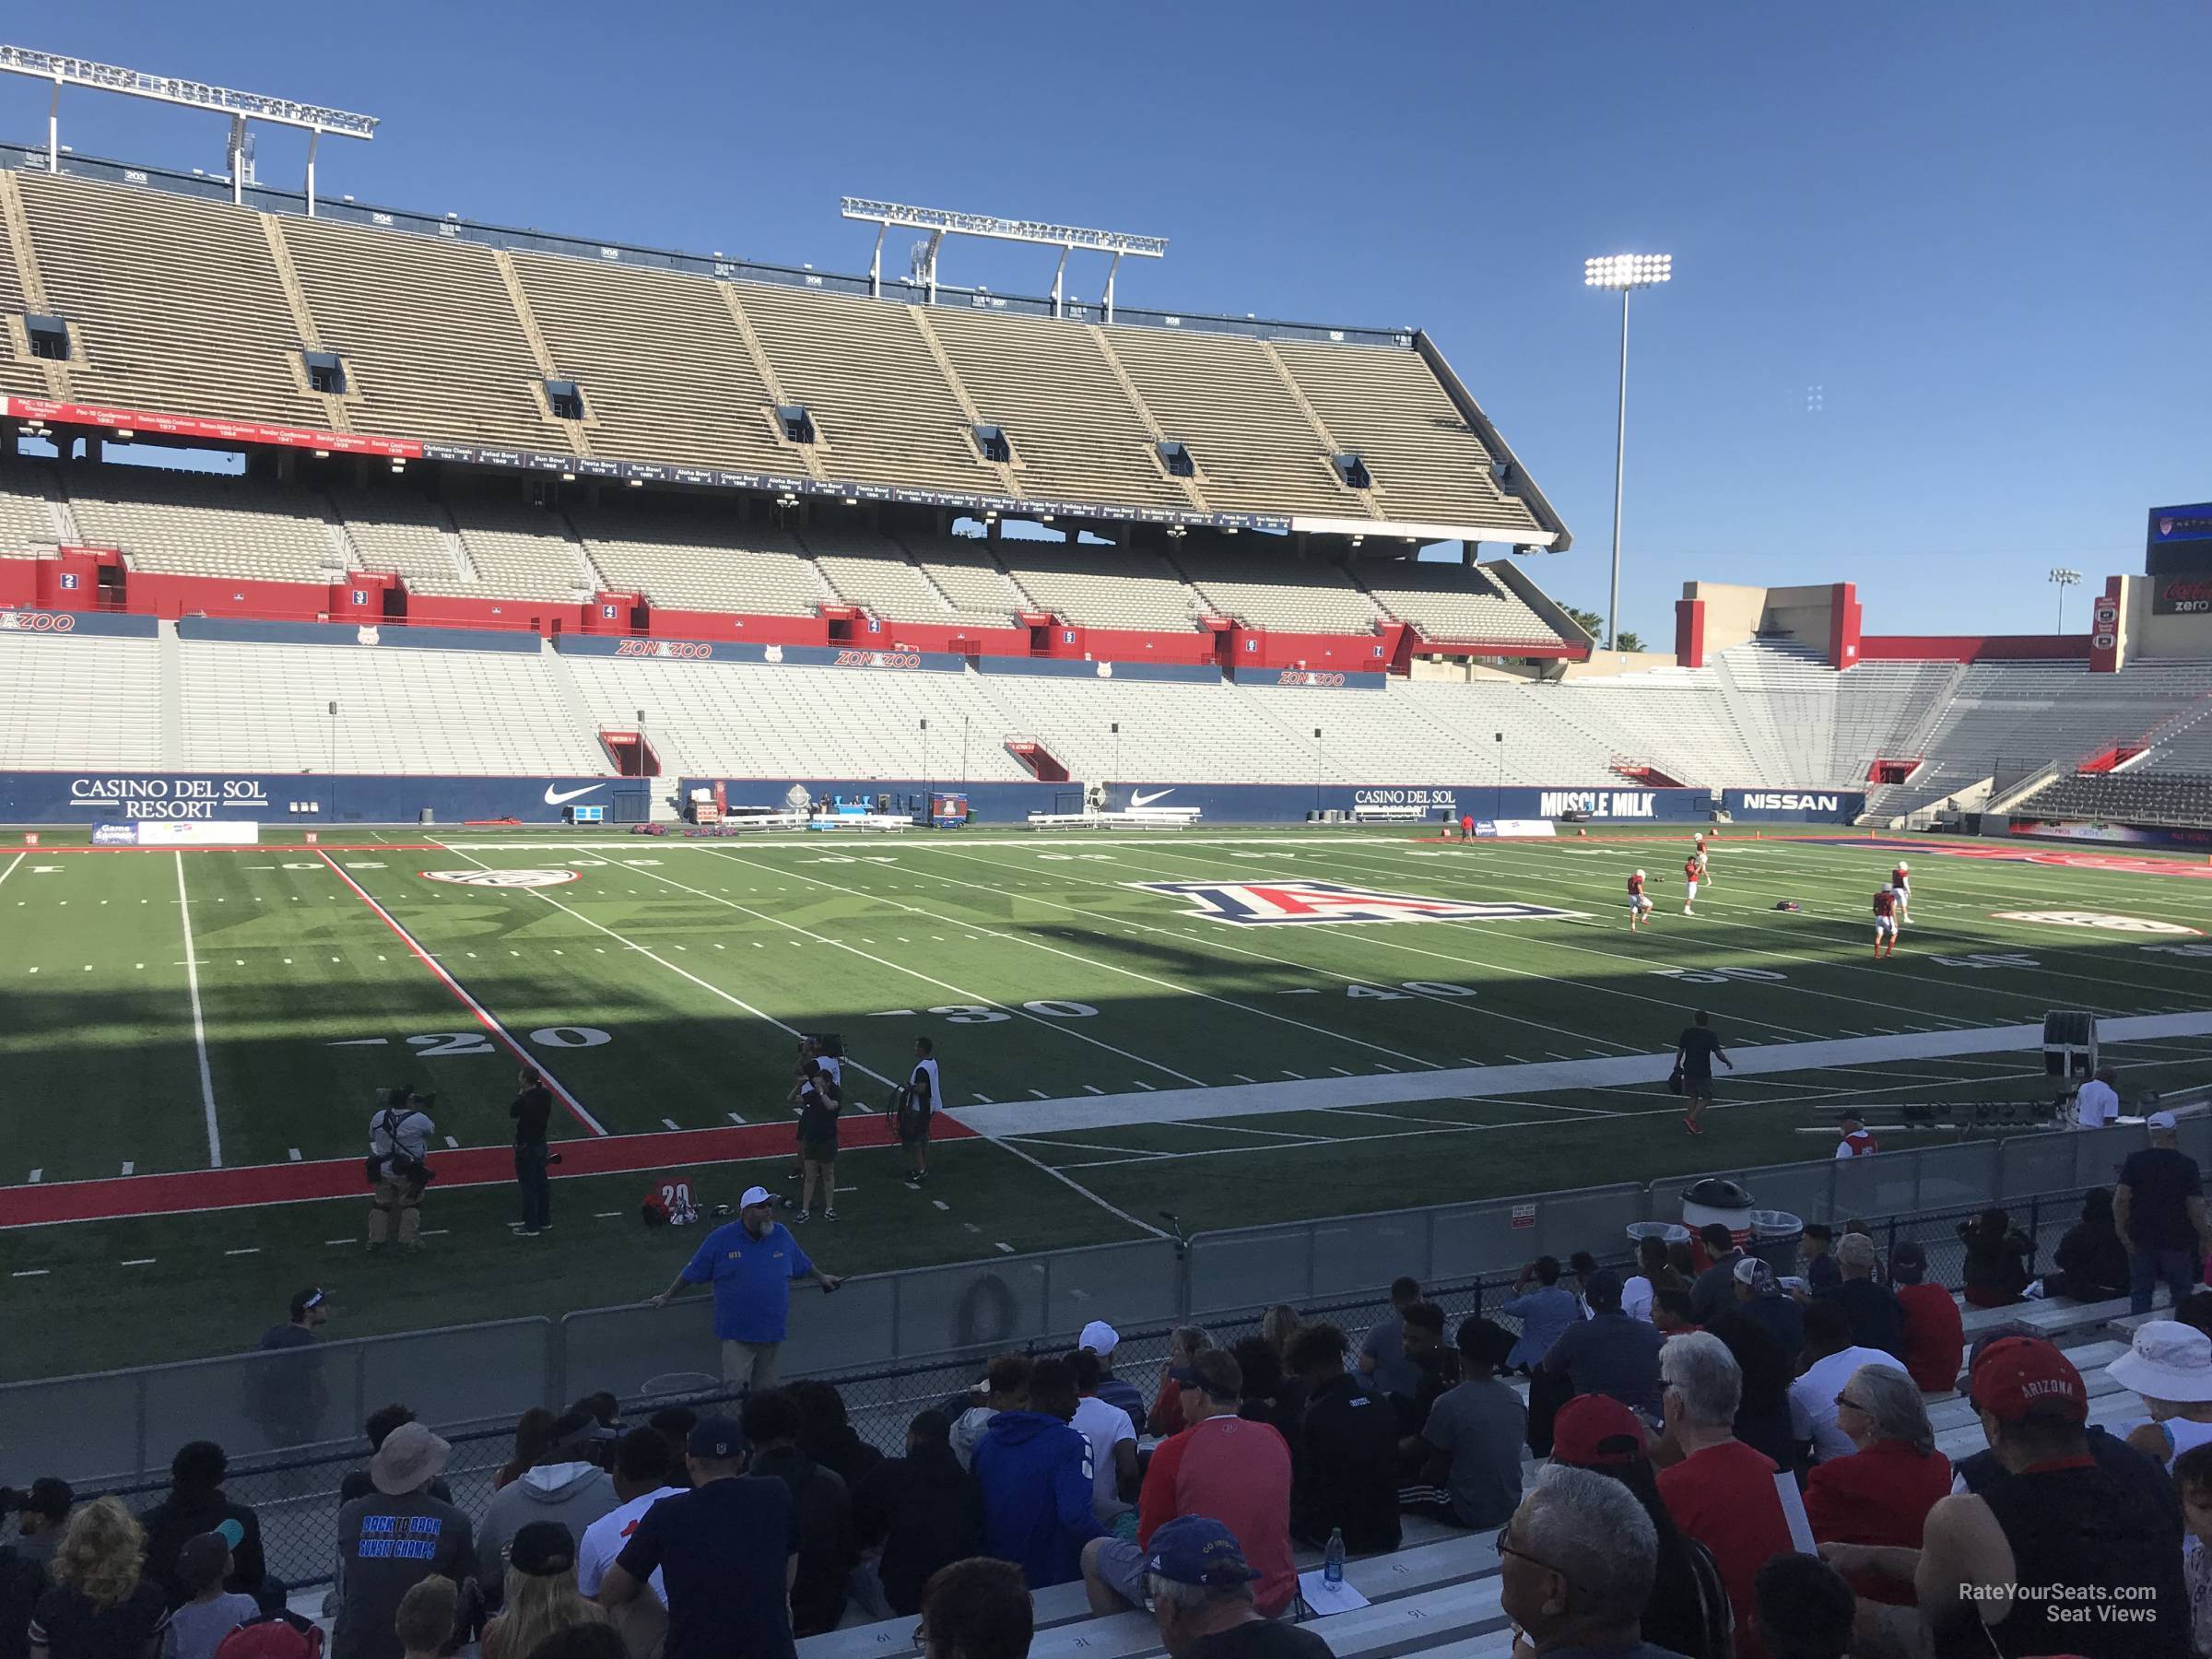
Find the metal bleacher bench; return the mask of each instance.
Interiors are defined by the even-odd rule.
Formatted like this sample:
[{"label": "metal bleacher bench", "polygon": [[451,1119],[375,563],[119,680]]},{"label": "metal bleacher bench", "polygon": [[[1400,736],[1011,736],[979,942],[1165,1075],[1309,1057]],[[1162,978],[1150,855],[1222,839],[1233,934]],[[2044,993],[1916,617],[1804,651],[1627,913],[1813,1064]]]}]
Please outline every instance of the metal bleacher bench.
[{"label": "metal bleacher bench", "polygon": [[[1406,1516],[1399,1550],[1354,1559],[1346,1566],[1346,1581],[1373,1605],[1312,1622],[1339,1658],[1406,1652],[1407,1628],[1418,1625],[1422,1645],[1506,1628],[1497,1595],[1497,1560],[1491,1537]],[[1029,1652],[1039,1659],[1138,1659],[1162,1651],[1152,1617],[1136,1611],[1100,1618],[1089,1614],[1084,1586],[1077,1582],[1032,1593],[1032,1614],[1036,1633]],[[853,1626],[799,1641],[800,1659],[902,1659],[916,1653],[911,1639],[916,1621],[911,1617]],[[1296,1558],[1301,1571],[1320,1565],[1319,1552],[1301,1548]]]},{"label": "metal bleacher bench", "polygon": [[1390,821],[1418,822],[1427,818],[1430,809],[1422,806],[1359,806],[1354,807],[1351,816],[1355,821],[1369,822]]},{"label": "metal bleacher bench", "polygon": [[1035,829],[1181,829],[1190,827],[1199,819],[1202,808],[1194,807],[1144,807],[1115,811],[1102,811],[1064,814],[1033,812],[1028,815],[1028,822]]}]

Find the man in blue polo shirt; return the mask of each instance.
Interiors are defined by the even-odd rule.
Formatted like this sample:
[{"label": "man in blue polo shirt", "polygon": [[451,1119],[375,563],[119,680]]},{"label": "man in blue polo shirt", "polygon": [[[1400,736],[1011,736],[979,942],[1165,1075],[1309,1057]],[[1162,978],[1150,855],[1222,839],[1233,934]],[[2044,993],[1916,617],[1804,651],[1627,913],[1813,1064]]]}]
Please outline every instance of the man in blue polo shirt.
[{"label": "man in blue polo shirt", "polygon": [[775,1385],[777,1351],[786,1334],[791,1282],[814,1281],[827,1293],[836,1290],[842,1279],[818,1271],[785,1228],[773,1219],[774,1198],[763,1188],[756,1185],[743,1194],[738,1220],[711,1231],[669,1288],[649,1299],[649,1305],[661,1308],[693,1284],[711,1283],[715,1305],[715,1333],[721,1342],[724,1382],[737,1392],[763,1391]]}]

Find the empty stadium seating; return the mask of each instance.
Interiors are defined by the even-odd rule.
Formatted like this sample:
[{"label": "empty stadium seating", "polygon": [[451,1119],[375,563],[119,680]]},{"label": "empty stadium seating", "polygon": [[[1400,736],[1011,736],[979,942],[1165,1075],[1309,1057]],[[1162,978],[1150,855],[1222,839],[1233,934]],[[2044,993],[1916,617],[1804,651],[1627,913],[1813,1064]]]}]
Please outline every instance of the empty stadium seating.
[{"label": "empty stadium seating", "polygon": [[1361,591],[1341,568],[1317,559],[1289,559],[1265,539],[1254,537],[1249,556],[1225,547],[1173,552],[1170,558],[1196,591],[1207,614],[1230,618],[1257,628],[1307,632],[1372,633],[1382,614],[1371,595]]},{"label": "empty stadium seating", "polygon": [[830,595],[818,571],[794,535],[769,526],[742,524],[728,516],[677,511],[605,512],[571,513],[592,564],[608,591],[641,594],[657,606],[700,611],[806,616]]},{"label": "empty stadium seating", "polygon": [[1071,543],[1063,544],[1007,537],[997,544],[997,555],[1022,591],[1065,621],[1103,628],[1189,631],[1203,605],[1197,595],[1159,556],[1137,549]]},{"label": "empty stadium seating", "polygon": [[162,765],[160,669],[157,641],[88,637],[71,638],[0,631],[0,769],[57,770],[97,759],[100,764],[120,768],[155,768]]},{"label": "empty stadium seating", "polygon": [[1558,636],[1528,606],[1499,579],[1479,568],[1407,559],[1391,561],[1361,561],[1353,566],[1354,574],[1390,615],[1414,625],[1428,639],[1469,643],[1554,643]]},{"label": "empty stadium seating", "polygon": [[310,492],[284,489],[242,478],[140,468],[94,468],[63,467],[59,472],[76,524],[91,545],[124,549],[132,568],[187,575],[253,579],[324,584],[343,569],[344,559],[323,499]]},{"label": "empty stadium seating", "polygon": [[42,466],[18,466],[0,475],[0,558],[35,557],[52,550],[64,538],[60,534],[50,494],[53,489],[51,472]]},{"label": "empty stadium seating", "polygon": [[2133,825],[2191,827],[2212,825],[2212,774],[2131,770],[2124,772],[2071,775],[2060,778],[2011,806],[2014,816],[2043,818],[2112,819]]},{"label": "empty stadium seating", "polygon": [[[826,533],[811,533],[800,538],[839,599],[886,618],[954,624],[962,619],[950,600],[899,544],[877,533],[858,527]],[[1003,626],[1004,617],[993,616],[990,626]]]}]

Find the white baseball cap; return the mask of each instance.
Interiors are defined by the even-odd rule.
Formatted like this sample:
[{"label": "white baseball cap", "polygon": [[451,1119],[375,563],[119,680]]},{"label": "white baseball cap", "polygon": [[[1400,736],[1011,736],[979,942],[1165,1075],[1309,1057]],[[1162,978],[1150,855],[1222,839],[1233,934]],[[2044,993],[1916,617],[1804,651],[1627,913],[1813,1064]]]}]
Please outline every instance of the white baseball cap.
[{"label": "white baseball cap", "polygon": [[2171,1111],[2160,1110],[2150,1114],[2147,1120],[2147,1125],[2150,1130],[2171,1131],[2177,1128],[2177,1117]]},{"label": "white baseball cap", "polygon": [[1643,869],[1640,868],[1633,873],[1639,877],[1643,877],[1647,875]]},{"label": "white baseball cap", "polygon": [[1898,870],[1904,870],[1909,869],[1909,865],[1904,861],[1900,859],[1897,866]]},{"label": "white baseball cap", "polygon": [[1079,1346],[1102,1358],[1111,1356],[1118,1346],[1119,1336],[1113,1327],[1102,1321],[1092,1321],[1084,1327],[1079,1336]]},{"label": "white baseball cap", "polygon": [[747,1189],[741,1196],[740,1208],[774,1205],[775,1199],[765,1187],[756,1185]]},{"label": "white baseball cap", "polygon": [[2212,1402],[2212,1337],[2191,1326],[2170,1320],[2151,1320],[2136,1329],[2130,1351],[2111,1362],[2107,1371],[2115,1382],[2149,1398],[2182,1403]]}]

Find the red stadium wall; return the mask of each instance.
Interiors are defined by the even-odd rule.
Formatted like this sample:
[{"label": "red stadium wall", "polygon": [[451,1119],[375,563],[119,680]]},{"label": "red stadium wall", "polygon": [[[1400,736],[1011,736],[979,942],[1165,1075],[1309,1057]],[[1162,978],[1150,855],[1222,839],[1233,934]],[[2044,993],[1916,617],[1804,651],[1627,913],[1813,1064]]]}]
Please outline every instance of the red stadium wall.
[{"label": "red stadium wall", "polygon": [[1848,668],[1861,660],[1863,642],[1862,630],[1862,608],[1856,597],[1855,583],[1847,582],[1835,584],[1830,621],[1829,661],[1830,667],[1838,669]]},{"label": "red stadium wall", "polygon": [[1676,602],[1676,653],[1678,666],[1699,669],[1705,665],[1704,643],[1706,601],[1700,599],[1682,599]]},{"label": "red stadium wall", "polygon": [[2000,636],[1864,636],[1860,641],[1860,660],[1978,662],[1982,661],[2069,660],[2088,661],[2091,654],[2091,641],[2088,635]]}]

